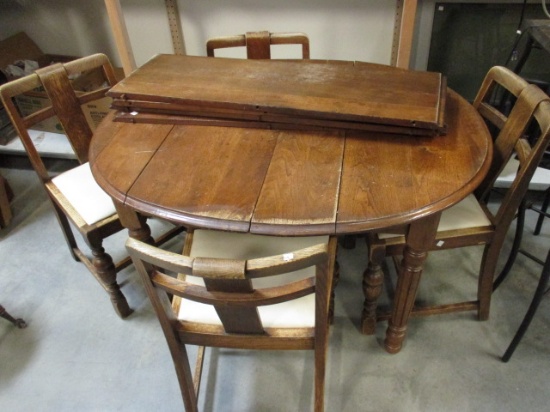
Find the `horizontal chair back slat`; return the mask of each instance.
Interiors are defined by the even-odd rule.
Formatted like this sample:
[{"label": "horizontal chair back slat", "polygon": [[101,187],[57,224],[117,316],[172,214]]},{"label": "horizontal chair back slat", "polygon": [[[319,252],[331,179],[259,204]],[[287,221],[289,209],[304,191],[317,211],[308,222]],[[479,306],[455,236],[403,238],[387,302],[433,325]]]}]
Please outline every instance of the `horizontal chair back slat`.
[{"label": "horizontal chair back slat", "polygon": [[[151,283],[154,288],[159,288],[174,296],[206,304],[213,305],[227,333],[262,334],[264,330],[258,311],[258,306],[277,304],[300,298],[315,292],[315,276],[278,286],[254,289],[251,279],[286,273],[323,263],[327,258],[327,245],[317,245],[293,252],[292,259],[285,255],[280,255],[248,260],[236,260],[198,257],[192,258],[161,250],[129,238],[128,246],[133,258],[142,260],[146,278],[144,280]],[[184,276],[182,279],[163,273],[167,271],[203,278],[204,286],[186,282]]]}]

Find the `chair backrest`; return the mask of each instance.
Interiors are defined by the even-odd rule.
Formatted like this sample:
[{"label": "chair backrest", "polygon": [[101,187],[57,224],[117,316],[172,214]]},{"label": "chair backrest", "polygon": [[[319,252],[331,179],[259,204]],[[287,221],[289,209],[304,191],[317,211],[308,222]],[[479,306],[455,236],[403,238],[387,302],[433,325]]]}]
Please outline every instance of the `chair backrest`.
[{"label": "chair backrest", "polygon": [[523,89],[528,86],[528,82],[507,68],[500,66],[495,66],[490,69],[486,75],[474,100],[473,105],[485,119],[495,126],[500,130],[503,126],[507,118],[505,107],[501,104],[503,100],[495,100],[499,86],[501,95],[509,94],[517,98]]},{"label": "chair backrest", "polygon": [[[316,306],[320,311],[316,316],[316,322],[327,324],[327,314],[322,308],[328,308],[328,273],[329,257],[327,244],[320,244],[282,255],[246,260],[238,260],[203,257],[190,257],[163,250],[130,238],[126,245],[134,263],[144,283],[149,297],[166,333],[174,335],[171,322],[175,316],[168,294],[193,301],[214,306],[223,326],[223,330],[210,330],[210,334],[203,331],[192,339],[192,343],[209,346],[225,346],[223,338],[228,346],[237,347],[238,335],[265,335],[266,331],[257,310],[259,306],[270,305],[290,301],[320,291],[317,295]],[[251,279],[273,277],[313,266],[316,267],[315,276],[272,287],[254,289]],[[187,282],[184,277],[175,278],[169,274],[174,273],[202,278],[204,285]],[[218,334],[218,341],[213,345],[211,337]],[[307,334],[307,340],[312,340],[312,334]]]},{"label": "chair backrest", "polygon": [[527,110],[531,110],[532,106],[537,105],[533,112],[532,117],[534,123],[540,131],[539,137],[533,142],[533,146],[530,145],[527,137],[523,137],[517,142],[515,152],[519,161],[519,167],[517,175],[502,201],[502,205],[497,215],[497,219],[502,219],[505,212],[504,208],[511,210],[509,219],[512,220],[521,201],[529,188],[529,184],[547,149],[550,142],[550,98],[535,85],[529,86],[531,103]]},{"label": "chair backrest", "polygon": [[[103,98],[108,90],[117,82],[113,68],[105,54],[96,54],[62,64],[58,63],[38,70],[34,73],[0,86],[0,98],[26,150],[33,167],[43,181],[48,181],[50,177],[35,145],[27,130],[42,121],[57,116],[72,147],[78,162],[85,163],[88,159],[88,149],[93,132],[82,109],[81,105]],[[37,89],[42,89],[47,95],[50,101],[48,105],[30,114],[23,115],[15,102],[17,96],[31,92]],[[75,90],[74,84],[79,83],[81,90]]]},{"label": "chair backrest", "polygon": [[214,50],[223,48],[240,47],[246,47],[248,59],[271,59],[271,45],[293,44],[302,46],[302,59],[309,59],[309,40],[306,34],[302,33],[271,33],[267,31],[261,31],[259,32],[248,32],[243,35],[230,36],[214,38],[207,41],[207,56],[214,57]]},{"label": "chair backrest", "polygon": [[[486,199],[496,180],[513,154],[517,144],[524,135],[525,131],[531,122],[533,112],[536,106],[537,102],[528,102],[525,94],[519,103],[519,96],[528,88],[529,83],[513,72],[503,67],[497,66],[489,70],[474,100],[473,105],[485,120],[493,137],[494,148],[492,161],[487,175],[482,183],[478,187],[475,192],[477,199]],[[500,88],[504,93],[514,97],[515,102],[511,110],[503,106],[499,101],[494,99],[495,93]],[[525,106],[531,106],[531,113]]]},{"label": "chair backrest", "polygon": [[[530,84],[509,70],[501,67],[496,67],[490,70],[473,104],[490,125],[495,128],[493,158],[488,174],[475,193],[478,199],[486,199],[496,180],[512,156],[517,156],[519,163],[519,169],[513,182],[504,197],[495,216],[497,226],[506,228],[513,218],[520,203],[528,189],[529,182],[541,160],[550,140],[550,98],[535,85]],[[492,92],[496,86],[501,86],[509,93],[515,97],[515,102],[508,115],[503,113],[499,107],[491,103],[490,98]],[[540,135],[531,148],[525,132],[534,123],[540,131]]]}]

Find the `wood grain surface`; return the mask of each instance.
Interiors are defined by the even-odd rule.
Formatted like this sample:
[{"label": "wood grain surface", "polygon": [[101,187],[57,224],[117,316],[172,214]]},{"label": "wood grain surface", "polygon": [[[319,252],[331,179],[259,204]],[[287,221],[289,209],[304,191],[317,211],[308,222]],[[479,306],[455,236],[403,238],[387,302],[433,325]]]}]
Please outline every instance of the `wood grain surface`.
[{"label": "wood grain surface", "polygon": [[439,73],[402,70],[375,64],[362,63],[346,64],[327,62],[323,64],[309,60],[287,61],[224,59],[190,56],[157,55],[114,87],[108,94],[114,98],[113,108],[146,112],[156,105],[165,110],[172,109],[167,114],[191,115],[202,110],[210,116],[223,116],[228,110],[246,116],[257,113],[299,118],[371,123],[440,131],[444,130],[444,110],[446,87],[445,78]]},{"label": "wood grain surface", "polygon": [[444,209],[463,199],[475,188],[486,174],[491,159],[492,143],[485,125],[473,107],[456,93],[449,91],[447,108],[448,134],[443,136],[411,138],[405,135],[389,135],[384,133],[289,130],[279,130],[199,125],[163,125],[115,122],[111,113],[95,132],[90,154],[93,173],[99,184],[118,201],[138,211],[165,218],[187,226],[279,235],[344,234],[376,230],[408,223]]}]

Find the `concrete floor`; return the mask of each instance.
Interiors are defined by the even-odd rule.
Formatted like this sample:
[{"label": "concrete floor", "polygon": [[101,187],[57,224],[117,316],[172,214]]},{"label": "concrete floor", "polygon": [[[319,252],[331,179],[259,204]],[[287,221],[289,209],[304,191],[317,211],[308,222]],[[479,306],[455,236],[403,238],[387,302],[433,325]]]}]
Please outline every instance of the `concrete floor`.
[{"label": "concrete floor", "polygon": [[[121,275],[123,290],[135,312],[127,320],[120,320],[113,311],[107,296],[83,265],[72,260],[49,204],[32,171],[8,168],[3,165],[0,171],[11,183],[16,196],[12,204],[14,219],[9,227],[0,231],[0,303],[13,314],[26,320],[29,327],[20,330],[0,319],[0,411],[179,411],[183,407],[171,359],[160,328],[133,268],[126,269]],[[404,349],[397,355],[388,355],[381,346],[386,324],[379,323],[376,336],[363,336],[357,330],[362,305],[361,274],[366,265],[365,244],[361,241],[354,250],[340,250],[341,279],[336,292],[336,317],[331,332],[328,362],[326,411],[547,411],[550,398],[547,375],[550,368],[550,299],[543,303],[531,327],[509,363],[501,363],[500,358],[524,315],[540,273],[540,266],[523,257],[519,258],[510,277],[494,295],[490,321],[478,322],[473,313],[452,314],[411,320]],[[200,400],[201,411],[306,411],[312,409],[313,375],[311,352],[247,352],[231,350],[208,351]],[[465,250],[433,253],[429,257],[418,298],[429,303],[446,295],[469,299],[474,298],[481,248],[475,247]],[[543,259],[549,246],[550,221],[538,237],[531,236],[535,213],[528,213],[524,246]],[[110,249],[122,254],[126,233],[109,240]],[[171,247],[179,248],[178,240]]]}]

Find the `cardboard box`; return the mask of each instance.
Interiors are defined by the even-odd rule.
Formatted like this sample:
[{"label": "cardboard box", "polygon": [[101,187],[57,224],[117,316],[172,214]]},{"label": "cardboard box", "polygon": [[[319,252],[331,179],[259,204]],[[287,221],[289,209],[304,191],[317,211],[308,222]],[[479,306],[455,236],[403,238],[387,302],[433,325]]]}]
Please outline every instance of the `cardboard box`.
[{"label": "cardboard box", "polygon": [[[82,105],[83,112],[92,130],[93,131],[110,110],[112,98],[106,96],[105,98]],[[40,92],[35,92],[22,95],[16,97],[16,103],[19,109],[24,116],[28,115],[42,108],[50,106],[49,100],[45,94]],[[56,133],[63,133],[63,129],[57,117],[52,117],[34,125],[32,129]]]},{"label": "cardboard box", "polygon": [[[70,61],[77,58],[73,56],[57,55],[43,53],[40,49],[25,33],[21,32],[4,40],[0,41],[0,71],[4,68],[18,60],[33,60],[39,63],[39,67],[44,67],[53,63]],[[15,101],[23,115],[27,115],[39,109],[49,106],[49,100],[43,91],[35,90],[24,95],[16,96]],[[93,131],[104,116],[108,113],[112,99],[108,96],[100,100],[83,105],[82,109]],[[98,72],[91,72],[74,79],[75,90],[84,91],[89,91],[100,85],[102,78]],[[51,118],[37,124],[33,128],[37,130],[58,133],[63,133],[63,129],[57,118]],[[116,74],[119,79],[123,78],[123,73],[121,69],[115,69]],[[0,123],[3,123],[2,112],[6,112],[0,104]],[[11,80],[7,78],[3,81]]]},{"label": "cardboard box", "polygon": [[23,31],[10,37],[0,41],[0,68],[3,69],[18,60],[25,60],[25,59],[38,61],[43,59],[44,54],[40,49]]},{"label": "cardboard box", "polygon": [[[78,58],[74,56],[70,56],[44,53],[25,32],[21,32],[0,41],[0,70],[4,70],[9,65],[19,60],[29,60],[36,61],[41,68],[57,62],[66,62]],[[0,82],[5,82],[12,79],[5,78],[0,80]]]},{"label": "cardboard box", "polygon": [[[19,60],[32,60],[37,62],[41,68],[55,62],[65,62],[75,59],[75,57],[58,55],[46,54],[30,39],[26,33],[20,32],[10,37],[0,41],[0,84],[12,80],[7,74],[4,69],[9,65]],[[0,144],[6,144],[17,135],[11,132],[12,129],[3,124],[10,121],[5,110],[0,103]],[[59,121],[53,120],[44,122],[38,127],[43,127],[47,131],[55,131],[59,133],[58,125]],[[29,101],[21,103],[27,108],[24,114],[29,114],[28,110],[32,107],[37,107],[41,106],[41,102],[36,99],[23,99]]]}]

